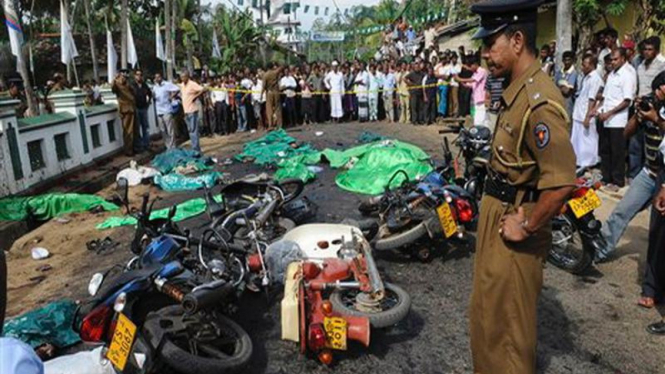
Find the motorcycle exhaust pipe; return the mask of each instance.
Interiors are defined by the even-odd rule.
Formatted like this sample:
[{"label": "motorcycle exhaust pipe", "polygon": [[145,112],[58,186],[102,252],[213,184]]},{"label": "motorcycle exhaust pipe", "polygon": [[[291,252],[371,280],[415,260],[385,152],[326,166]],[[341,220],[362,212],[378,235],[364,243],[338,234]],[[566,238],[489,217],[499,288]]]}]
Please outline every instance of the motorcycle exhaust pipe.
[{"label": "motorcycle exhaust pipe", "polygon": [[185,295],[181,303],[183,308],[187,314],[193,314],[212,305],[219,303],[221,299],[225,298],[233,289],[233,286],[224,280],[218,280],[206,284],[195,287],[189,294]]},{"label": "motorcycle exhaust pipe", "polygon": [[349,339],[354,340],[361,343],[366,347],[368,347],[370,343],[370,323],[368,317],[342,316],[347,322],[347,334]]},{"label": "motorcycle exhaust pipe", "polygon": [[382,281],[378,269],[374,260],[371,254],[371,250],[368,250],[368,248],[363,247],[363,253],[365,260],[367,270],[370,283],[371,293],[373,297],[379,300],[383,299],[385,291],[383,282]]}]

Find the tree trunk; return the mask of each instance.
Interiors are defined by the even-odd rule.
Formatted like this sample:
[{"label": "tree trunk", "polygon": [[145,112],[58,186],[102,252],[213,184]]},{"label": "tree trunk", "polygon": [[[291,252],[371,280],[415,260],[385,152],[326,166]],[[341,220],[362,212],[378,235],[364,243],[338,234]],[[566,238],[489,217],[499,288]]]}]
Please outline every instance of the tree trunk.
[{"label": "tree trunk", "polygon": [[637,17],[636,20],[635,25],[632,30],[631,33],[635,41],[638,42],[644,40],[646,36],[647,31],[652,22],[653,12],[653,8],[648,0],[639,0],[635,12]]},{"label": "tree trunk", "polygon": [[128,0],[122,0],[121,9],[121,62],[121,70],[127,69],[128,52],[127,49],[128,23]]},{"label": "tree trunk", "polygon": [[171,0],[164,0],[165,30],[165,50],[167,61],[167,70],[166,74],[169,81],[173,82],[173,63],[171,47]]},{"label": "tree trunk", "polygon": [[199,58],[202,56],[203,52],[203,43],[201,43],[202,39],[202,20],[201,22],[202,17],[201,0],[197,0],[197,30],[199,38],[198,49]]},{"label": "tree trunk", "polygon": [[186,45],[187,59],[187,68],[191,76],[194,72],[193,57],[193,48],[192,41],[188,40]]},{"label": "tree trunk", "polygon": [[566,51],[572,50],[572,0],[557,0],[556,23],[556,33],[557,41],[555,59],[555,66],[560,68],[562,61],[562,54]]},{"label": "tree trunk", "polygon": [[99,70],[97,58],[97,54],[94,36],[92,28],[92,21],[90,15],[90,0],[84,0],[84,6],[87,26],[90,43],[92,64],[93,70],[93,77],[95,81],[99,81]]}]

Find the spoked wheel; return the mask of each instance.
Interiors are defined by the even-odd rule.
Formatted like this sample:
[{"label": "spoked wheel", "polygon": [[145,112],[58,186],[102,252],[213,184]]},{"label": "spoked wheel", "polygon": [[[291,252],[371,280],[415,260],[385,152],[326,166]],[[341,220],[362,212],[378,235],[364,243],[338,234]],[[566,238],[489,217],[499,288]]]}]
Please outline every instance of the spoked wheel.
[{"label": "spoked wheel", "polygon": [[593,260],[592,253],[585,248],[585,244],[579,231],[573,225],[568,218],[563,216],[555,218],[552,233],[553,245],[548,257],[548,261],[557,267],[574,274],[580,274],[587,270]]},{"label": "spoked wheel", "polygon": [[384,283],[385,291],[385,296],[380,300],[372,300],[368,294],[356,289],[339,290],[332,293],[330,299],[334,310],[340,314],[354,316],[367,317],[373,327],[378,328],[388,327],[397,323],[403,319],[408,313],[410,309],[411,301],[410,297],[406,291],[396,285],[389,283]]},{"label": "spoked wheel", "polygon": [[253,347],[249,335],[238,325],[228,318],[217,313],[186,315],[180,305],[163,308],[156,312],[149,314],[144,325],[144,331],[150,339],[153,346],[158,346],[162,341],[162,349],[159,353],[159,359],[180,373],[197,374],[204,374],[237,371],[247,364],[252,354]]}]

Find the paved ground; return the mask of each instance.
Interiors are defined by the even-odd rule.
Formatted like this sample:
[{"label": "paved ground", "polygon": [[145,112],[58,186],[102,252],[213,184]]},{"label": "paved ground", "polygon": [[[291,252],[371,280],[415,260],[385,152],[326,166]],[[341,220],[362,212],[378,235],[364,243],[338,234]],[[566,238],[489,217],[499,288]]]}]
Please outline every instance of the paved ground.
[{"label": "paved ground", "polygon": [[[373,331],[370,349],[352,346],[349,352],[337,356],[336,364],[330,369],[319,365],[314,359],[301,356],[295,344],[280,340],[279,311],[278,306],[280,295],[248,295],[242,300],[241,309],[235,317],[253,337],[255,353],[246,373],[472,373],[468,336],[467,308],[471,286],[473,256],[468,245],[454,244],[449,254],[425,265],[399,256],[379,257],[378,264],[386,279],[403,286],[413,297],[413,307],[409,316],[399,325],[384,331]],[[643,212],[630,226],[619,247],[616,260],[599,266],[585,277],[575,277],[547,265],[545,272],[545,285],[539,307],[539,332],[538,365],[540,373],[619,374],[665,373],[664,339],[650,336],[644,330],[645,325],[661,317],[658,312],[639,309],[636,305],[645,258],[648,217]],[[85,296],[85,286],[91,274],[128,258],[129,254],[123,245],[131,236],[132,228],[123,228],[101,232],[93,229],[109,213],[99,215],[83,214],[71,216],[66,223],[51,221],[16,242],[9,254],[10,284],[10,314],[16,314],[60,297],[80,298]],[[369,130],[419,145],[436,159],[441,160],[441,139],[436,127],[415,127],[404,125],[355,123],[300,128],[290,133],[300,140],[308,141],[318,148],[346,148],[355,145],[360,131]],[[357,206],[361,196],[340,190],[334,183],[335,172],[326,166],[316,180],[307,186],[304,194],[320,205],[318,221],[337,222],[346,217],[358,217]],[[229,138],[204,139],[202,143],[207,154],[214,155],[221,161],[239,152],[246,140],[256,138],[260,134],[236,134]],[[29,249],[36,245],[44,246],[54,253],[47,262],[54,267],[39,284],[30,284],[29,278],[41,274],[35,269],[39,264],[29,258]],[[97,254],[85,250],[85,241],[109,236],[122,244],[107,253]],[[248,163],[219,167],[237,177],[262,170]],[[196,196],[197,192],[170,194],[158,193],[165,198],[158,204],[166,205]],[[613,198],[604,195],[604,204],[598,212],[603,220],[615,205]],[[132,190],[132,200],[138,204],[138,196],[149,188],[140,185]],[[204,224],[205,216],[188,221],[187,227],[195,228]],[[315,131],[324,131],[323,136],[315,137]],[[100,194],[111,194],[110,187]]]}]

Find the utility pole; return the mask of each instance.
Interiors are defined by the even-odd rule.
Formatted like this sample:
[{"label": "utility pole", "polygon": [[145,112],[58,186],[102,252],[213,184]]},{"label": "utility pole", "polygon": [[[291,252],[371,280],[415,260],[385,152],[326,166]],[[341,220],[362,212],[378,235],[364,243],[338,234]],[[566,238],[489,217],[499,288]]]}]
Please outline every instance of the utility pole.
[{"label": "utility pole", "polygon": [[167,61],[167,80],[173,82],[173,63],[171,47],[172,47],[171,42],[171,5],[170,7],[171,0],[164,0],[165,34],[165,50]]},{"label": "utility pole", "polygon": [[127,39],[128,31],[127,27],[128,23],[128,0],[122,0],[121,7],[121,70],[126,69],[127,67],[128,54],[127,47]]},{"label": "utility pole", "polygon": [[572,50],[572,0],[557,0],[556,23],[556,34],[557,42],[555,54],[555,67],[560,67],[562,62],[562,55],[564,51]]}]

